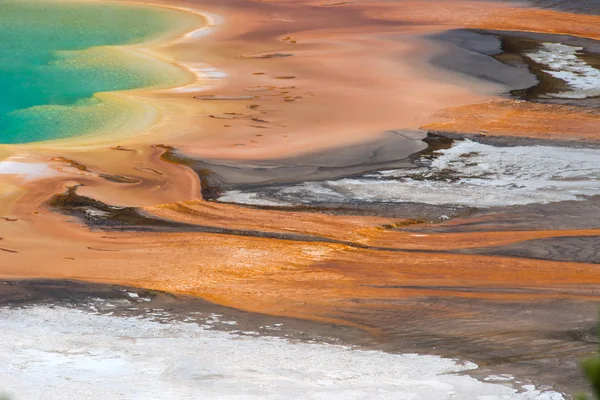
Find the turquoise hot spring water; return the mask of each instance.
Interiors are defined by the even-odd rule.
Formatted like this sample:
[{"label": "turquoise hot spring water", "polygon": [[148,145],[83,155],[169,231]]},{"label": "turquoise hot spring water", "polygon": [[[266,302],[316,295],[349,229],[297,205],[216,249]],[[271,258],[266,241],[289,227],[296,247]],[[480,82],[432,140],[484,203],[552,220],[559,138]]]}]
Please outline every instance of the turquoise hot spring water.
[{"label": "turquoise hot spring water", "polygon": [[26,143],[70,137],[92,133],[125,129],[135,121],[135,107],[128,107],[125,101],[111,101],[111,97],[97,94],[150,87],[177,86],[186,75],[181,69],[168,63],[128,50],[127,46],[182,34],[198,24],[198,19],[192,14],[173,9],[108,2],[78,2],[31,0],[0,0],[0,144]]}]

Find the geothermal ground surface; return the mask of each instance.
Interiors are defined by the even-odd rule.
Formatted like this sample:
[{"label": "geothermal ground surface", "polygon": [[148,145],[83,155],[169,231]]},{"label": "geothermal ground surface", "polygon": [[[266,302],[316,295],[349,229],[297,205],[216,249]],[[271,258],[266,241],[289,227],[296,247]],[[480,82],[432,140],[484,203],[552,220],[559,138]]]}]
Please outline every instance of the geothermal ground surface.
[{"label": "geothermal ground surface", "polygon": [[[69,29],[56,49],[22,35],[51,36],[16,25],[24,3],[6,3],[13,18],[0,17],[0,81],[20,96],[0,95],[0,355],[0,390],[18,399],[59,399],[86,396],[91,399],[192,399],[200,391],[208,398],[267,398],[564,399],[588,388],[578,369],[578,361],[594,352],[600,291],[600,4],[594,1],[419,0],[328,2],[309,0],[188,0],[116,3],[90,2],[26,2],[38,11],[38,29]],[[123,19],[134,21],[144,16],[158,20],[156,25],[137,24],[138,31],[105,29]],[[95,124],[98,109],[111,116]],[[71,22],[53,26],[55,14]],[[75,70],[81,83],[63,77]]]}]

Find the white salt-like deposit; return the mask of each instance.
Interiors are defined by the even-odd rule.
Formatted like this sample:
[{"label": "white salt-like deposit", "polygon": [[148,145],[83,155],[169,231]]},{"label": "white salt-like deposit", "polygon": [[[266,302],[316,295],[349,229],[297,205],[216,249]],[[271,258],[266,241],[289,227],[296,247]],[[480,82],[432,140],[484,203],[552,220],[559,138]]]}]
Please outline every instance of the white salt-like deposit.
[{"label": "white salt-like deposit", "polygon": [[524,54],[537,63],[548,66],[544,71],[556,78],[564,81],[571,90],[559,93],[547,94],[552,97],[579,99],[590,97],[600,96],[600,71],[589,64],[579,57],[578,53],[582,51],[583,47],[570,46],[558,43],[543,43],[541,47],[535,52]]},{"label": "white salt-like deposit", "polygon": [[461,141],[449,149],[438,151],[438,155],[427,168],[382,171],[360,177],[320,182],[309,182],[292,186],[263,188],[258,191],[230,191],[220,198],[221,201],[262,205],[291,205],[311,203],[376,202],[388,203],[399,202],[412,202],[438,205],[450,204],[483,208],[499,206],[579,200],[600,194],[600,151],[596,149],[538,146],[496,147],[471,141]]},{"label": "white salt-like deposit", "polygon": [[487,400],[563,400],[563,395],[552,391],[542,391],[530,385],[518,390],[505,383],[482,382],[460,373],[476,368],[474,364],[434,356],[412,355],[396,355],[374,351],[363,351],[335,345],[291,343],[281,339],[266,337],[247,337],[203,329],[196,324],[176,322],[160,323],[140,318],[99,315],[61,307],[38,306],[25,309],[0,309],[0,393],[4,391],[17,400],[61,400],[72,399],[105,400],[290,399],[325,399],[462,400],[472,399]]},{"label": "white salt-like deposit", "polygon": [[52,169],[45,163],[32,163],[8,160],[0,161],[0,175],[20,175],[26,179],[32,179],[55,175],[56,171]]}]

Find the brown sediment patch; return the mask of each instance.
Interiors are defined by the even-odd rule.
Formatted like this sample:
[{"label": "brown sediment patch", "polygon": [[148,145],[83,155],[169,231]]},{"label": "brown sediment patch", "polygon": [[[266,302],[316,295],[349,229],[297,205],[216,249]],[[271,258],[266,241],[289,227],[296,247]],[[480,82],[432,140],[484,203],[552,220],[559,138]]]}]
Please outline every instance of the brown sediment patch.
[{"label": "brown sediment patch", "polygon": [[88,169],[88,167],[74,160],[66,159],[63,157],[55,157],[50,161],[65,163],[77,171],[91,175],[94,175],[113,183],[131,184],[140,183],[141,180],[124,176],[118,175],[114,175],[102,173],[96,173]]},{"label": "brown sediment patch", "polygon": [[147,167],[136,167],[137,170],[144,172],[149,172],[158,175],[164,175],[164,173],[156,169]]},{"label": "brown sediment patch", "polygon": [[211,95],[207,95],[205,96],[197,96],[193,97],[196,99],[203,100],[220,100],[224,101],[239,100],[251,100],[256,98],[256,96],[240,95],[242,96],[223,96]]},{"label": "brown sediment patch", "polygon": [[134,184],[139,183],[142,181],[141,180],[133,178],[131,178],[123,176],[115,175],[103,174],[99,174],[100,177],[110,182],[128,184]]},{"label": "brown sediment patch", "polygon": [[63,157],[55,157],[51,159],[53,160],[51,161],[62,162],[67,164],[71,167],[83,172],[88,172],[88,168],[84,165],[73,160],[70,160]]},{"label": "brown sediment patch", "polygon": [[87,247],[88,250],[101,251],[105,251],[110,252],[114,251],[118,251],[120,250],[112,249],[107,249],[91,247]]},{"label": "brown sediment patch", "polygon": [[0,251],[11,253],[18,253],[18,251],[5,248],[0,248]]},{"label": "brown sediment patch", "polygon": [[137,150],[127,148],[120,146],[114,146],[116,147],[111,147],[112,150],[125,151],[129,151],[134,152]]},{"label": "brown sediment patch", "polygon": [[209,115],[210,118],[223,119],[236,119],[236,116],[230,115]]},{"label": "brown sediment patch", "polygon": [[239,57],[248,58],[266,59],[279,58],[284,58],[293,56],[295,54],[289,53],[269,53],[265,54],[260,54],[248,56],[243,55]]}]

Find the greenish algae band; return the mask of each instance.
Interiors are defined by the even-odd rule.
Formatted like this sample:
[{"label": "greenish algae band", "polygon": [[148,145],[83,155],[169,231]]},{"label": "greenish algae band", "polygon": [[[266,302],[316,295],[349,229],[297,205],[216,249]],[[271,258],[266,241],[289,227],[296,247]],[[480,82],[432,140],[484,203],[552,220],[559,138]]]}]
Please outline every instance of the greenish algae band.
[{"label": "greenish algae band", "polygon": [[169,87],[183,84],[187,77],[184,71],[164,61],[143,56],[115,46],[130,45],[160,39],[167,35],[180,35],[200,25],[197,16],[186,12],[168,8],[99,2],[95,3],[24,0],[0,0],[0,143],[11,144],[57,139],[95,132],[118,131],[135,125],[136,113],[142,112],[143,106],[97,93],[153,87]]}]

